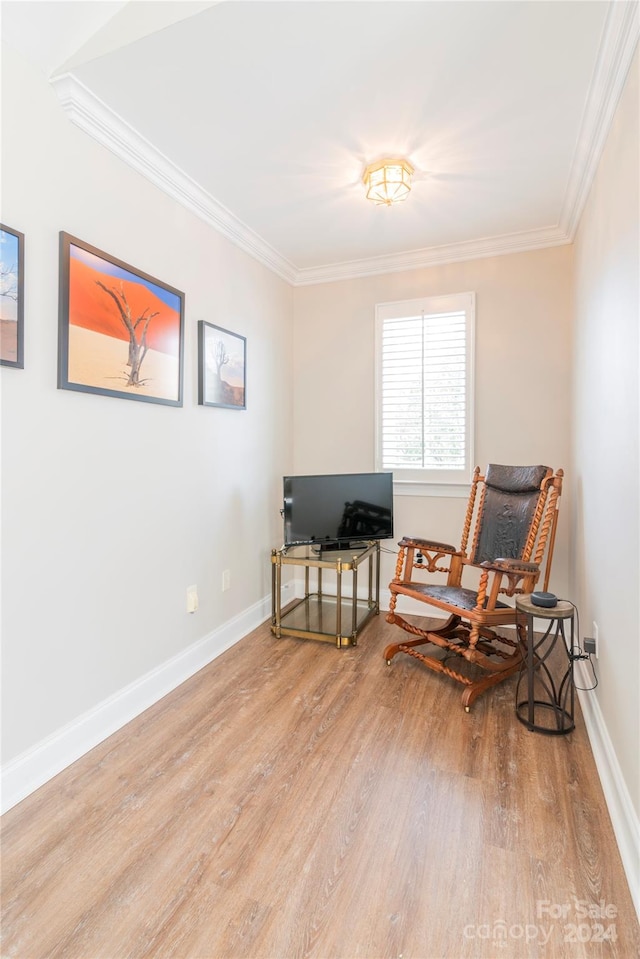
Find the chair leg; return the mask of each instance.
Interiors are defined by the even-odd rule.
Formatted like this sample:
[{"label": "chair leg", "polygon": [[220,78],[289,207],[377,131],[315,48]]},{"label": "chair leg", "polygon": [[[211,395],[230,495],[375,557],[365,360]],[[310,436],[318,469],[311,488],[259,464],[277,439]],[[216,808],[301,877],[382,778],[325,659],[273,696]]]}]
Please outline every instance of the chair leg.
[{"label": "chair leg", "polygon": [[[418,660],[429,669],[438,673],[443,674],[457,682],[467,687],[473,686],[473,680],[460,674],[447,665],[448,656],[443,660],[436,659],[432,656],[424,655],[415,649],[415,643],[409,644],[400,644],[398,651],[402,652]],[[386,664],[390,664],[389,658]]]},{"label": "chair leg", "polygon": [[504,669],[487,675],[483,678],[475,681],[464,689],[462,696],[462,704],[466,712],[469,712],[472,704],[480,695],[492,686],[496,685],[520,670],[522,661],[519,657],[517,661],[512,663]]},{"label": "chair leg", "polygon": [[[414,647],[429,644],[438,645],[442,648],[450,648],[450,644],[445,638],[454,634],[461,621],[460,617],[452,614],[447,621],[440,627],[434,630],[426,630],[408,622],[400,615],[391,610],[386,617],[388,622],[399,626],[406,631],[416,636],[414,640],[404,640],[399,643],[391,644],[386,647],[383,655],[389,666],[392,659],[403,647]],[[441,642],[437,642],[439,637],[443,638]]]}]

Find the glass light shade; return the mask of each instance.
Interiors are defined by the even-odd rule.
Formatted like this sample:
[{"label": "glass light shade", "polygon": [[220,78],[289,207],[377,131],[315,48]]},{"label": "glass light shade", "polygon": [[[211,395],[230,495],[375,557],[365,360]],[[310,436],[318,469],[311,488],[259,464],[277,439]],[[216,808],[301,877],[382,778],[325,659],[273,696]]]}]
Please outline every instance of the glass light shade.
[{"label": "glass light shade", "polygon": [[363,181],[367,189],[366,197],[379,205],[388,205],[405,200],[411,190],[411,178],[415,170],[408,161],[403,159],[387,159],[376,162],[367,167],[363,175]]}]

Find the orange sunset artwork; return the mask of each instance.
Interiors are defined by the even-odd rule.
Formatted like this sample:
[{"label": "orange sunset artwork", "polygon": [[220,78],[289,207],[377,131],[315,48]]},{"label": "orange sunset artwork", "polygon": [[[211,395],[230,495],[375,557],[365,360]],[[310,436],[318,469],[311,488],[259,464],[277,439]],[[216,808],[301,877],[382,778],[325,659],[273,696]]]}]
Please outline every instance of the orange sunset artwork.
[{"label": "orange sunset artwork", "polygon": [[69,248],[69,316],[68,383],[122,394],[168,402],[180,400],[180,374],[181,298],[179,294],[71,242]]}]

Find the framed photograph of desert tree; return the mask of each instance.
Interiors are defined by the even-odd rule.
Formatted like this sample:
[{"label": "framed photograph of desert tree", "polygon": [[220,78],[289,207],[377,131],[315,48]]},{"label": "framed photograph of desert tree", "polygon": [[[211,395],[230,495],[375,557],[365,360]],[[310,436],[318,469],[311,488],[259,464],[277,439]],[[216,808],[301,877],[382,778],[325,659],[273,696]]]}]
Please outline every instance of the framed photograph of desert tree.
[{"label": "framed photograph of desert tree", "polygon": [[24,369],[24,234],[0,223],[0,361],[1,365]]},{"label": "framed photograph of desert tree", "polygon": [[58,388],[174,406],[183,406],[184,294],[163,282],[62,231],[60,239]]},{"label": "framed photograph of desert tree", "polygon": [[242,410],[246,409],[246,341],[245,337],[204,321],[199,321],[198,328],[199,354],[199,386],[198,401],[200,405],[221,407]]}]

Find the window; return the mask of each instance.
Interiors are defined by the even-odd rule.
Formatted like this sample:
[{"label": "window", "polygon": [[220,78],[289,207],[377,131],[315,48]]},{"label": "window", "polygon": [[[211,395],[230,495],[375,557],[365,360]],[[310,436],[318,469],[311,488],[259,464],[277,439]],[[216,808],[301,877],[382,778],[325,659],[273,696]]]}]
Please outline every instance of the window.
[{"label": "window", "polygon": [[475,297],[473,293],[381,304],[376,307],[377,399],[377,469],[393,471],[397,492],[443,492],[436,487],[443,485],[452,493],[451,484],[461,484],[466,494],[473,467],[473,343],[475,312]]}]

